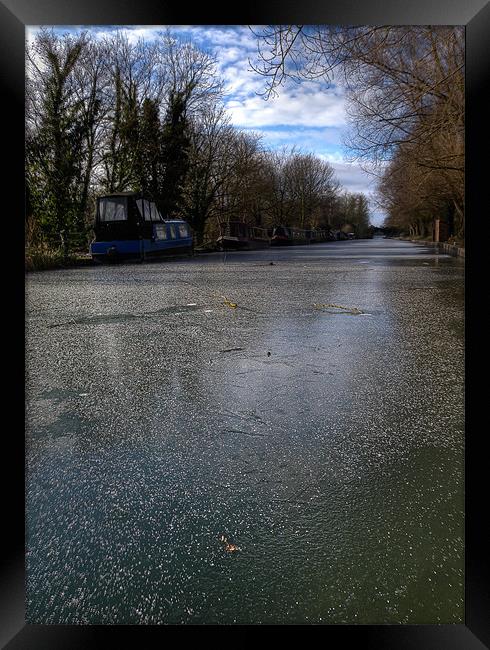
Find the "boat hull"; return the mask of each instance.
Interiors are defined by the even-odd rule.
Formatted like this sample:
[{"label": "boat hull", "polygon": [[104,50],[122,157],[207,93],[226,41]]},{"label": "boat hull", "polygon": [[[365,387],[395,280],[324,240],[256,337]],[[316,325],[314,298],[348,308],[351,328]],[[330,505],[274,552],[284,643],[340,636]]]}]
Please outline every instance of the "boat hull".
[{"label": "boat hull", "polygon": [[153,241],[152,239],[132,240],[119,240],[92,242],[90,250],[93,259],[99,261],[114,261],[126,259],[139,259],[190,253],[192,252],[192,237],[169,241]]}]

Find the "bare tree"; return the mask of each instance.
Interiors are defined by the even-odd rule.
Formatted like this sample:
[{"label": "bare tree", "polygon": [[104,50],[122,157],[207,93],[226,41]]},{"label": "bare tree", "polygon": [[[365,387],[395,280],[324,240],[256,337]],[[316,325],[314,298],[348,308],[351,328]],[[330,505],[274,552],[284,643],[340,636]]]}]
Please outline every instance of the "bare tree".
[{"label": "bare tree", "polygon": [[182,198],[182,202],[184,213],[194,230],[198,244],[202,242],[206,223],[211,215],[216,214],[218,198],[227,180],[232,174],[232,160],[230,154],[233,137],[233,130],[222,106],[212,104],[193,121],[190,131],[189,166]]},{"label": "bare tree", "polygon": [[258,61],[251,66],[266,78],[265,97],[275,93],[290,78],[296,81],[319,79],[331,83],[339,80],[346,90],[350,131],[346,141],[353,159],[366,163],[370,171],[390,161],[400,147],[404,149],[403,160],[407,170],[419,167],[430,180],[428,186],[440,193],[446,193],[450,187],[452,205],[459,222],[463,224],[464,214],[464,28],[448,26],[329,26],[275,25],[256,32],[258,42]]},{"label": "bare tree", "polygon": [[223,82],[217,77],[216,66],[216,59],[208,53],[199,49],[191,42],[182,43],[175,39],[168,29],[158,43],[158,49],[161,65],[168,75],[166,82],[167,96],[178,94],[181,98],[186,107],[186,116],[192,116],[202,110],[207,110],[221,99],[223,92]]},{"label": "bare tree", "polygon": [[286,170],[291,155],[294,155],[295,149],[290,149],[284,147],[278,150],[265,152],[263,156],[263,167],[266,180],[265,184],[266,192],[266,196],[265,209],[268,216],[268,220],[271,225],[277,225],[282,224],[287,225],[292,224],[294,217],[294,209],[291,201],[291,197]]},{"label": "bare tree", "polygon": [[263,219],[263,178],[262,173],[263,169],[260,145],[260,136],[256,134],[234,130],[228,144],[228,154],[230,158],[230,165],[218,198],[218,216],[220,220],[238,220],[253,224],[260,225]]},{"label": "bare tree", "polygon": [[335,178],[333,167],[327,162],[312,154],[295,153],[291,156],[286,165],[285,172],[290,199],[299,226],[303,228],[307,225],[311,227],[316,226],[315,215],[318,219],[318,208],[322,199],[334,197],[338,189],[338,183]]}]

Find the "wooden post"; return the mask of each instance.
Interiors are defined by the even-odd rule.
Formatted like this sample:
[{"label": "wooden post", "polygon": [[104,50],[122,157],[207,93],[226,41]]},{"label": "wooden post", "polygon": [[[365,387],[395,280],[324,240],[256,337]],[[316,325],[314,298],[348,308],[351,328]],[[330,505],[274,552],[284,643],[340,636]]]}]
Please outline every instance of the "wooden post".
[{"label": "wooden post", "polygon": [[440,221],[437,217],[434,221],[434,234],[433,241],[435,242],[439,242],[440,225]]}]

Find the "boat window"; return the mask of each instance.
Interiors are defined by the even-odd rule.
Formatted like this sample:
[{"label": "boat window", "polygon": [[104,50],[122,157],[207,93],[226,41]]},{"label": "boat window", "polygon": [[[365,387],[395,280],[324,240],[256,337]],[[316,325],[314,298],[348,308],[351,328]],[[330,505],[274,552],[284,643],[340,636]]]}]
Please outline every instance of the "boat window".
[{"label": "boat window", "polygon": [[254,236],[258,238],[266,238],[268,237],[268,233],[267,229],[259,227],[254,227],[253,230]]},{"label": "boat window", "polygon": [[143,207],[143,200],[141,199],[137,199],[136,202],[140,216],[144,218]]},{"label": "boat window", "polygon": [[137,199],[136,202],[140,214],[145,220],[146,221],[151,221],[152,216],[151,213],[151,208],[149,200]]},{"label": "boat window", "polygon": [[99,200],[99,215],[100,221],[106,222],[119,221],[123,221],[127,220],[126,199],[125,197],[103,198]]},{"label": "boat window", "polygon": [[152,221],[162,221],[161,215],[160,214],[155,203],[151,201],[150,205],[151,211],[151,217]]},{"label": "boat window", "polygon": [[188,231],[187,224],[179,224],[179,233],[182,238],[188,237]]},{"label": "boat window", "polygon": [[175,225],[173,224],[171,224],[169,228],[170,230],[170,235],[171,239],[175,239],[177,238],[177,234]]},{"label": "boat window", "polygon": [[162,223],[163,224],[156,224],[155,227],[155,238],[158,240],[166,240],[167,238],[167,232],[166,225]]}]

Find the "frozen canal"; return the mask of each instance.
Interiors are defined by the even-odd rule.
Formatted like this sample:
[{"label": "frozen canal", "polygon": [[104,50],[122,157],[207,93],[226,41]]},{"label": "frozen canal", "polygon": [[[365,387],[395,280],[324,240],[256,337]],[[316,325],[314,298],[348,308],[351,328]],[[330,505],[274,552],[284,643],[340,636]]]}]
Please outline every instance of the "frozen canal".
[{"label": "frozen canal", "polygon": [[246,252],[207,255],[179,261],[84,268],[28,274],[26,284],[27,452],[27,622],[49,624],[274,623],[462,623],[464,619],[464,507],[463,262],[429,248],[395,240],[375,239]]}]

